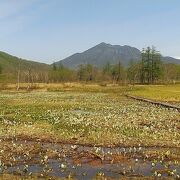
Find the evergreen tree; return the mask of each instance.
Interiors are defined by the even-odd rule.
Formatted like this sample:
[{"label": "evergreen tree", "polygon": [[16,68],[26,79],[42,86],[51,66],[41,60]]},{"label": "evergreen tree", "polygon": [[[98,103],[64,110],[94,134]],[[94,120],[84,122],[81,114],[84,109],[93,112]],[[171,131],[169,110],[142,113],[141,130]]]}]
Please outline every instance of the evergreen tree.
[{"label": "evergreen tree", "polygon": [[149,48],[151,47],[147,47],[147,49],[143,49],[142,51],[142,55],[141,70],[141,82],[142,84],[146,83],[148,84],[152,84],[160,78],[162,66],[161,68],[161,56],[159,52],[157,51],[156,51],[155,47]]}]

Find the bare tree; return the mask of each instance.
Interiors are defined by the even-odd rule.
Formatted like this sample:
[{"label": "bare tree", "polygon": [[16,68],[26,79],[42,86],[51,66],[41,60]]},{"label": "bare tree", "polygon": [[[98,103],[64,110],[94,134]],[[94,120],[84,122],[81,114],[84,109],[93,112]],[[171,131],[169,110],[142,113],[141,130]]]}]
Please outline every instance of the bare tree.
[{"label": "bare tree", "polygon": [[20,86],[20,75],[21,71],[20,66],[20,58],[18,62],[18,66],[17,79],[17,92],[19,90]]}]

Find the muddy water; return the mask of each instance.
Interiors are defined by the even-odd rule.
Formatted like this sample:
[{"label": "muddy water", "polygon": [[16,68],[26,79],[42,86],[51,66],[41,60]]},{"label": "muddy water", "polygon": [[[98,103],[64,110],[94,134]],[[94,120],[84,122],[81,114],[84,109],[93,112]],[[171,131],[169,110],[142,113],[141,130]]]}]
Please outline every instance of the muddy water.
[{"label": "muddy water", "polygon": [[[0,173],[9,173],[18,174],[23,176],[28,175],[32,175],[37,174],[44,177],[66,177],[70,176],[79,179],[91,179],[97,176],[103,176],[112,178],[116,179],[122,177],[137,177],[152,176],[165,177],[169,176],[174,178],[178,178],[180,174],[179,149],[171,148],[173,149],[161,148],[152,147],[154,148],[132,147],[127,148],[119,147],[112,148],[102,147],[91,147],[78,145],[64,144],[40,143],[34,142],[18,141],[13,143],[18,147],[23,144],[32,149],[28,155],[23,154],[14,152],[13,156],[16,163],[10,163],[5,166],[0,165]],[[175,156],[169,158],[167,157],[169,152]],[[161,157],[162,152],[168,152],[163,156]],[[38,150],[34,149],[38,147]]]}]

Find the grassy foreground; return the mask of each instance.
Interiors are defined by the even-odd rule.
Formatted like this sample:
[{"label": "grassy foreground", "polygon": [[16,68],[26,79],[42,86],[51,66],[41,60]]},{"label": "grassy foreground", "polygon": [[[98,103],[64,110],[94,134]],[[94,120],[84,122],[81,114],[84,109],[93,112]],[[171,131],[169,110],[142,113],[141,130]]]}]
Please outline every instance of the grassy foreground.
[{"label": "grassy foreground", "polygon": [[180,87],[179,85],[173,86],[136,86],[132,87],[108,86],[69,84],[65,84],[61,85],[39,85],[36,91],[28,92],[24,91],[20,92],[15,92],[12,86],[10,91],[2,91],[0,95],[0,137],[6,138],[17,137],[29,139],[39,139],[47,141],[52,141],[67,142],[83,144],[137,146],[137,145],[146,146],[167,146],[180,147],[180,115],[178,111],[171,109],[167,109],[125,98],[122,94],[127,93],[135,95],[142,96],[158,100],[167,101],[175,101],[178,105],[180,101],[179,91]]},{"label": "grassy foreground", "polygon": [[165,101],[173,103],[180,104],[180,84],[176,85],[166,85],[146,86],[141,86],[133,88],[133,91],[130,93],[133,95],[140,96],[156,100],[161,101]]}]

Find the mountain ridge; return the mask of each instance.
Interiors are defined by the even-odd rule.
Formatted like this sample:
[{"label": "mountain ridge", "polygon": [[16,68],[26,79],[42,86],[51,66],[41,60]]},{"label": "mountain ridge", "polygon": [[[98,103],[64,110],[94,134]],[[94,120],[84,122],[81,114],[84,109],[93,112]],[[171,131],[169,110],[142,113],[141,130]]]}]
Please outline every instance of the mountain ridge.
[{"label": "mountain ridge", "polygon": [[[141,60],[141,51],[138,49],[134,47],[127,45],[122,45],[124,46],[118,45],[113,45],[103,42],[81,53],[76,53],[66,58],[56,62],[56,64],[62,64],[70,68],[75,68],[79,66],[77,65],[84,64],[91,64],[98,67],[102,67],[108,62],[111,64],[116,64],[120,61],[124,66],[127,66],[130,62],[132,60],[136,62],[140,60]],[[180,64],[180,60],[167,56],[162,56],[162,61],[166,63],[171,63]]]},{"label": "mountain ridge", "polygon": [[51,65],[49,65],[44,63],[42,63],[35,61],[23,59],[9,54],[5,52],[1,51],[0,52],[0,66],[1,66],[3,70],[8,71],[12,70],[13,69],[18,67],[19,65],[19,61],[21,65],[21,66],[26,69],[31,67],[34,68],[38,68],[40,67],[44,69],[49,68],[47,67]]},{"label": "mountain ridge", "polygon": [[[103,42],[83,52],[79,53],[79,52],[72,55],[62,60],[56,62],[56,64],[62,64],[70,68],[74,68],[81,64],[85,64],[87,63],[92,64],[98,67],[102,67],[104,65],[108,62],[112,64],[117,64],[120,60],[123,65],[127,66],[131,60],[132,60],[136,61],[141,60],[141,51],[138,49],[134,47],[127,45],[113,45]],[[27,70],[30,67],[38,70],[46,70],[52,66],[48,64],[35,61],[23,59],[2,51],[0,51],[0,65],[3,71],[14,71],[15,68],[17,68],[19,60],[21,61],[21,64],[23,68]],[[171,63],[180,64],[180,60],[169,56],[163,56],[163,62],[167,63]]]},{"label": "mountain ridge", "polygon": [[45,76],[45,75],[48,71],[50,67],[51,66],[44,63],[40,63],[35,61],[25,60],[27,59],[22,59],[4,52],[0,51],[0,82],[15,82],[16,80],[18,71],[22,72],[21,73],[21,79],[27,79],[29,73],[30,75],[30,72],[32,76],[36,77],[36,79],[42,79],[42,76],[46,77]]}]

